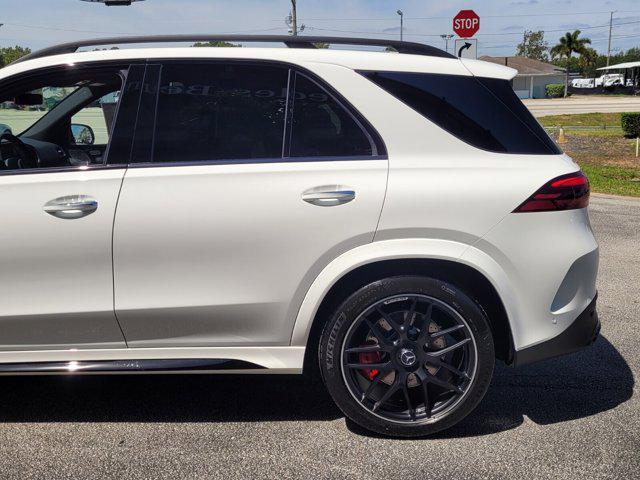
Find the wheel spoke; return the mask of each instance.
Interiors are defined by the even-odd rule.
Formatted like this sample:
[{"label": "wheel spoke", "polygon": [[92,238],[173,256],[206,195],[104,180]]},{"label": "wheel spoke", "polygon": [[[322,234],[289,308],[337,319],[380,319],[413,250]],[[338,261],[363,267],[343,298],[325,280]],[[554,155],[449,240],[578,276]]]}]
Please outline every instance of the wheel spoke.
[{"label": "wheel spoke", "polygon": [[421,384],[423,395],[423,399],[425,403],[425,414],[428,419],[431,415],[431,409],[428,388],[427,374],[423,370],[419,370],[416,372],[421,382]]},{"label": "wheel spoke", "polygon": [[370,384],[367,388],[365,392],[363,392],[361,398],[361,402],[364,402],[371,394],[377,385],[381,382],[382,378],[388,374],[388,370],[385,369],[380,371],[373,379]]},{"label": "wheel spoke", "polygon": [[428,374],[427,382],[432,383],[448,390],[453,391],[460,394],[464,393],[464,390],[458,386],[454,385],[439,378],[435,376]]},{"label": "wheel spoke", "polygon": [[425,311],[422,327],[420,333],[416,341],[419,343],[425,342],[429,334],[429,327],[431,320],[434,306],[431,302],[428,307],[426,313]]},{"label": "wheel spoke", "polygon": [[469,342],[471,338],[465,338],[459,342],[437,351],[427,352],[425,353],[430,357],[439,357],[459,348],[463,346]]},{"label": "wheel spoke", "polygon": [[418,302],[416,297],[413,300],[410,308],[407,312],[404,321],[404,326],[409,327],[414,319],[415,315],[415,310]]},{"label": "wheel spoke", "polygon": [[431,334],[431,338],[437,338],[448,334],[466,327],[462,324],[460,324],[452,327],[435,332]]},{"label": "wheel spoke", "polygon": [[406,379],[403,383],[402,388],[405,400],[406,403],[409,411],[410,418],[415,421],[415,410],[412,405],[411,402],[408,387]]},{"label": "wheel spoke", "polygon": [[345,353],[349,354],[354,353],[367,353],[384,352],[388,351],[379,345],[366,345],[364,346],[356,347],[345,349]]},{"label": "wheel spoke", "polygon": [[389,400],[389,398],[401,388],[403,381],[406,381],[406,375],[400,372],[396,372],[396,377],[393,384],[392,384],[381,398],[373,405],[372,410],[374,412],[387,401]]},{"label": "wheel spoke", "polygon": [[382,363],[347,363],[347,367],[351,369],[363,369],[368,370],[377,369],[379,370],[389,366],[389,362],[386,362]]},{"label": "wheel spoke", "polygon": [[380,329],[378,325],[378,321],[374,322],[368,319],[364,319],[367,325],[373,334],[378,340],[379,344],[391,345],[391,343]]},{"label": "wheel spoke", "polygon": [[427,363],[440,367],[444,368],[457,376],[468,379],[469,375],[465,372],[462,371],[443,361],[436,357],[432,357],[427,360]]}]

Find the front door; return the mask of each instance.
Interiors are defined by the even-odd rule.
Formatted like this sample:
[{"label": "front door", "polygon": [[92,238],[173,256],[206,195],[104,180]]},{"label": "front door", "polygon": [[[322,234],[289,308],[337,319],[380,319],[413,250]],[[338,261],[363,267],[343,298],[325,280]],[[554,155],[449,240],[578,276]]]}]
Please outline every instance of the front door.
[{"label": "front door", "polygon": [[57,71],[36,72],[19,80],[9,79],[0,84],[0,99],[6,108],[0,110],[0,122],[11,126],[14,133],[23,132],[19,137],[3,136],[0,145],[0,279],[0,350],[36,350],[127,347],[113,309],[112,230],[117,200],[126,165],[105,165],[103,159],[88,159],[80,165],[75,164],[69,151],[73,145],[71,118],[79,111],[85,112],[89,129],[101,133],[106,146],[109,132],[99,130],[104,124],[98,100],[107,93],[121,91],[128,67],[116,66],[106,68],[66,65]]},{"label": "front door", "polygon": [[384,197],[387,169],[384,146],[373,138],[358,119],[317,82],[282,65],[213,62],[196,64],[168,63],[162,65],[156,113],[152,153],[130,167],[123,182],[114,229],[115,309],[130,347],[266,345],[288,345],[299,302],[317,273],[334,257],[351,248],[372,241]]}]

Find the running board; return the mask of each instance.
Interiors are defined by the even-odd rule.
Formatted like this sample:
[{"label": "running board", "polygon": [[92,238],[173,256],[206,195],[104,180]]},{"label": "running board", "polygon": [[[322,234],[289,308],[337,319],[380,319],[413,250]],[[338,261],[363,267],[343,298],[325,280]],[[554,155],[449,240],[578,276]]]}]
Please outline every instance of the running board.
[{"label": "running board", "polygon": [[230,373],[234,372],[251,373],[261,373],[267,369],[259,365],[247,361],[227,359],[152,359],[148,360],[91,360],[69,361],[58,361],[19,363],[0,363],[0,375],[78,374],[116,374],[139,373]]}]

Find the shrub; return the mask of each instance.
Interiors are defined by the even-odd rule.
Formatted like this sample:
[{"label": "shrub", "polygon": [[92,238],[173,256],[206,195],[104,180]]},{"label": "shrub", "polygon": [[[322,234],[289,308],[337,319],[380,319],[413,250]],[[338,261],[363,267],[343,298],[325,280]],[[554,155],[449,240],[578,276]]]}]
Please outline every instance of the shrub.
[{"label": "shrub", "polygon": [[547,84],[545,87],[545,92],[547,97],[554,98],[563,97],[564,93],[564,84]]},{"label": "shrub", "polygon": [[640,113],[622,113],[621,118],[621,125],[625,136],[632,138],[640,137]]}]

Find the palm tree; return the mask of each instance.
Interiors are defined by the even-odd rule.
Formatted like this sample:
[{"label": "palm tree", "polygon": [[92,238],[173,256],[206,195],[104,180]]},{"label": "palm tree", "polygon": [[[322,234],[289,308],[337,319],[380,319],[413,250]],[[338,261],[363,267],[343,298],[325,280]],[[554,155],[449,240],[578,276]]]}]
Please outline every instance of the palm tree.
[{"label": "palm tree", "polygon": [[582,70],[582,74],[585,76],[591,75],[598,59],[598,54],[596,50],[592,48],[587,47],[580,55],[578,63]]},{"label": "palm tree", "polygon": [[569,73],[570,61],[573,53],[583,54],[587,49],[586,45],[591,44],[591,40],[588,38],[579,38],[581,31],[576,29],[573,33],[569,32],[559,39],[559,43],[552,48],[550,52],[553,58],[560,58],[565,57],[567,60],[566,67],[564,98],[568,95]]}]

